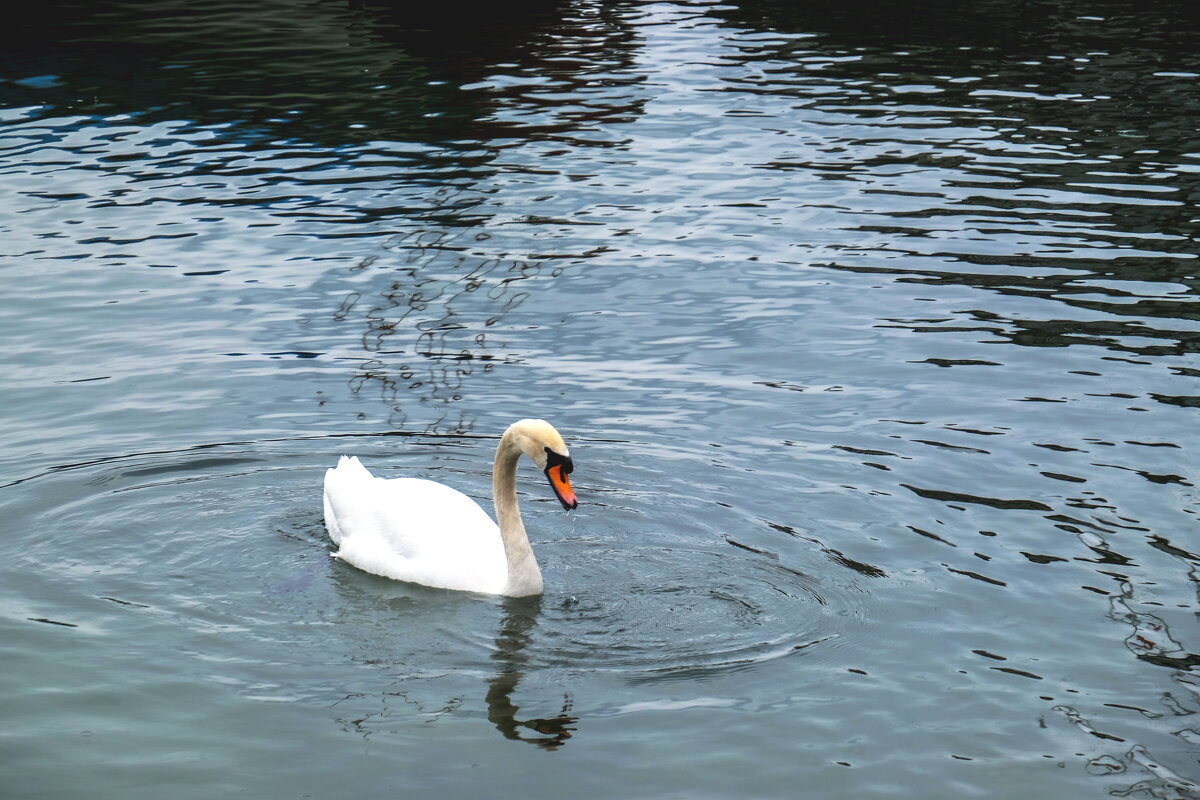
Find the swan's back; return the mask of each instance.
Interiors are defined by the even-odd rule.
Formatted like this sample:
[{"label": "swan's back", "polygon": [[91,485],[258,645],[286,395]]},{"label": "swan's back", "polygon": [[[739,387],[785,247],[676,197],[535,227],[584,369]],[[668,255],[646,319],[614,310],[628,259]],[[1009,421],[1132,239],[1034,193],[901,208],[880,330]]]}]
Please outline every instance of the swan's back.
[{"label": "swan's back", "polygon": [[508,578],[508,568],[498,527],[476,502],[457,490],[432,481],[410,478],[384,479],[373,476],[355,457],[342,456],[334,469],[327,470],[324,486],[324,518],[331,539],[340,546],[336,556],[363,570],[387,577],[444,588],[500,594]]}]

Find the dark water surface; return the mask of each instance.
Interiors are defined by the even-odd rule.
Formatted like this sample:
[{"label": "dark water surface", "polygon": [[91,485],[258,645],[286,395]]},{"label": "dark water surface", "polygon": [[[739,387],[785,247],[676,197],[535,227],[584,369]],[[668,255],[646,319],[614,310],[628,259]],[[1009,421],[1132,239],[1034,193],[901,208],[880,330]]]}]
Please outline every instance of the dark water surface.
[{"label": "dark water surface", "polygon": [[[1200,796],[1200,537],[1195,448],[1200,390],[1200,28],[1191,2],[1078,2],[558,3],[411,12],[398,3],[47,2],[0,33],[0,405],[0,795],[17,798],[418,797],[758,798]],[[526,519],[548,586],[540,601],[510,601],[391,583],[330,560],[319,504],[323,469],[350,452],[379,472],[442,479],[487,502],[494,436],[522,415],[550,418],[572,443],[581,509],[564,516],[532,467],[520,475]]]}]

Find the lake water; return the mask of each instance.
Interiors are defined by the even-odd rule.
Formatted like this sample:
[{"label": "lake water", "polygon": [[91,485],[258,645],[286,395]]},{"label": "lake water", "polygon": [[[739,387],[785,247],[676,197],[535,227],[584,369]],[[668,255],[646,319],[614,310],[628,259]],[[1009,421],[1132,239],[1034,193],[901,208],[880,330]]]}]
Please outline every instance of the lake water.
[{"label": "lake water", "polygon": [[[0,34],[0,405],[0,794],[7,798],[418,797],[749,798],[1200,796],[1200,499],[1196,491],[1200,393],[1200,24],[1191,3],[1055,2],[557,3],[410,12],[397,3],[47,2]],[[499,432],[524,415],[551,419],[571,443],[580,509],[566,515],[531,465],[517,476],[527,524],[547,582],[543,598],[519,601],[433,590],[372,577],[330,558],[319,495],[324,468],[353,453],[379,474],[430,476],[490,504],[490,463]]]}]

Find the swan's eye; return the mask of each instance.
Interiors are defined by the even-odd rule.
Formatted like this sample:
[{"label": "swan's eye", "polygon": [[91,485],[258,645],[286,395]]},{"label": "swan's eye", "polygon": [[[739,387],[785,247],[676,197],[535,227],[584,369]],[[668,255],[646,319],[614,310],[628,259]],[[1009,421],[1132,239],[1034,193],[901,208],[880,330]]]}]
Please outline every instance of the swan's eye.
[{"label": "swan's eye", "polygon": [[561,466],[563,474],[570,474],[573,470],[573,461],[570,456],[564,456],[552,450],[548,447],[543,448],[547,455],[546,468],[547,472],[552,468],[556,466]]}]

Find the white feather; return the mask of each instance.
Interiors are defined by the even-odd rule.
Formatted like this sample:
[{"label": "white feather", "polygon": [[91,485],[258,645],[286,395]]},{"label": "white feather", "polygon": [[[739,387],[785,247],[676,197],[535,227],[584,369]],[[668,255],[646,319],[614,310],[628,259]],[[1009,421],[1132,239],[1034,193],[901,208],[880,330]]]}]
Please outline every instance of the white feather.
[{"label": "white feather", "polygon": [[341,457],[337,467],[326,472],[324,491],[325,522],[332,540],[340,546],[335,556],[369,573],[441,588],[501,594],[509,574],[498,526],[474,500],[453,488],[428,480],[409,478],[385,479],[375,477],[354,457]]}]

